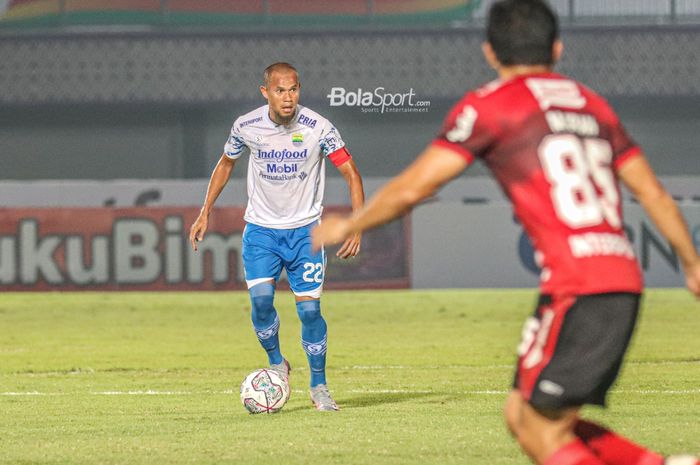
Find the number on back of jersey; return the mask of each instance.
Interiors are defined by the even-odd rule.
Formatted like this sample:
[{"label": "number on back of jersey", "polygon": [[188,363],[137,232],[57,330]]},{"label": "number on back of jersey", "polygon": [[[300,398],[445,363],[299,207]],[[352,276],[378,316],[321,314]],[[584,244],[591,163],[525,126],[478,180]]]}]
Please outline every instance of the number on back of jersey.
[{"label": "number on back of jersey", "polygon": [[619,195],[611,168],[612,150],[609,142],[603,139],[591,138],[581,139],[573,134],[556,134],[545,137],[539,145],[538,154],[545,174],[551,186],[551,196],[558,218],[572,228],[595,226],[605,221],[614,228],[619,228],[622,224],[619,212]]}]

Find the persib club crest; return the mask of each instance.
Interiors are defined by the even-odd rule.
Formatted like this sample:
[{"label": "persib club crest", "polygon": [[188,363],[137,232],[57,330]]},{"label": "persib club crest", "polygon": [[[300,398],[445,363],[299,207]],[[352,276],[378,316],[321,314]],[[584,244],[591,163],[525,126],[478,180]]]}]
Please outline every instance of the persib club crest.
[{"label": "persib club crest", "polygon": [[293,145],[298,146],[303,144],[303,135],[300,133],[294,133],[296,134],[292,134],[292,141]]}]

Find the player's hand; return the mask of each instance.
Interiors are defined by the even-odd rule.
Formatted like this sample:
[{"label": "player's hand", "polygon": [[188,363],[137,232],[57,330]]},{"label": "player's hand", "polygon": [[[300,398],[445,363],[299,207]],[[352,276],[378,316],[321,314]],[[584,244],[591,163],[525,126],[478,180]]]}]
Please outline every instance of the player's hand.
[{"label": "player's hand", "polygon": [[361,233],[354,233],[347,238],[340,249],[337,251],[336,256],[342,259],[346,259],[357,256],[360,250],[361,238]]},{"label": "player's hand", "polygon": [[[324,218],[322,222],[312,230],[312,247],[314,251],[319,250],[325,245],[333,245],[345,240],[350,234],[350,222],[348,218],[335,215],[331,215]],[[359,242],[358,244],[358,251],[359,249]]]},{"label": "player's hand", "polygon": [[194,251],[197,251],[197,242],[202,241],[206,232],[208,225],[208,215],[201,213],[192,225],[190,229],[189,239],[192,247]]},{"label": "player's hand", "polygon": [[696,297],[696,298],[700,299],[700,260],[693,265],[689,266],[685,271],[686,277],[686,283],[688,288]]}]

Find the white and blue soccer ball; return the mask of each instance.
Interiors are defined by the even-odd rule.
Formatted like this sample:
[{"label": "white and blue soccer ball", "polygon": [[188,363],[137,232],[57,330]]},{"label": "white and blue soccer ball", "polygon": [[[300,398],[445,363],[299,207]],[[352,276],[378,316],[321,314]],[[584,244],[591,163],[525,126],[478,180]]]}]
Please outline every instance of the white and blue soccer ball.
[{"label": "white and blue soccer ball", "polygon": [[240,395],[241,401],[248,412],[252,414],[265,413],[275,413],[281,410],[288,400],[290,396],[290,389],[287,378],[278,372],[268,368],[264,368],[253,371],[245,378],[240,388]]}]

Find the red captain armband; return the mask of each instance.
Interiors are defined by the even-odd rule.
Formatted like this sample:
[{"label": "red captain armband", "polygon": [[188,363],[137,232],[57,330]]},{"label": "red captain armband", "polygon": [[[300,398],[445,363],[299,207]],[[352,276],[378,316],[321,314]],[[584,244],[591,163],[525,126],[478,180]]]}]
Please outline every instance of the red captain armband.
[{"label": "red captain armband", "polygon": [[333,164],[338,167],[352,158],[348,151],[343,147],[328,155],[328,157]]}]

